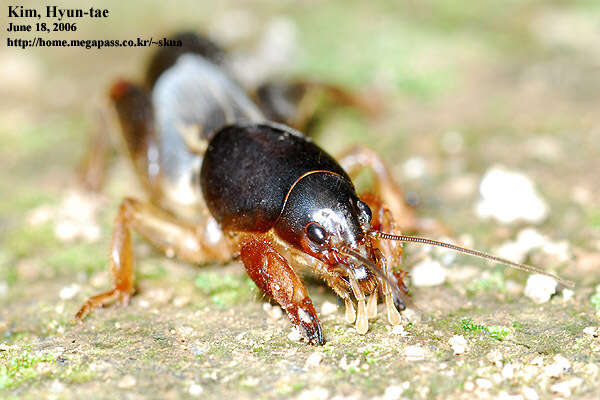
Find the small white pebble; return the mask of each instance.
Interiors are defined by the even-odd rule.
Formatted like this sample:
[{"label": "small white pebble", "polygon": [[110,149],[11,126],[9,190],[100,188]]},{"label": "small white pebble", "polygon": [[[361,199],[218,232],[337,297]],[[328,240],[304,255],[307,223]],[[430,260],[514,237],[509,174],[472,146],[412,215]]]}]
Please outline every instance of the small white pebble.
[{"label": "small white pebble", "polygon": [[448,341],[453,350],[455,355],[460,355],[465,353],[467,348],[467,342],[463,335],[454,335]]},{"label": "small white pebble", "polygon": [[600,370],[600,367],[597,365],[593,363],[588,363],[584,368],[584,372],[588,375],[590,375],[594,380],[598,374]]},{"label": "small white pebble", "polygon": [[198,396],[203,393],[204,390],[202,386],[196,383],[192,383],[194,384],[191,384],[188,391],[190,395],[194,396]]},{"label": "small white pebble", "polygon": [[491,381],[487,379],[479,378],[475,380],[475,383],[480,389],[487,390],[491,389],[492,387],[493,386]]},{"label": "small white pebble", "polygon": [[149,302],[148,301],[144,299],[140,299],[138,303],[141,308],[149,308],[150,306]]},{"label": "small white pebble", "polygon": [[564,357],[560,355],[556,355],[552,364],[546,366],[543,370],[545,375],[551,378],[555,378],[560,376],[567,370],[571,367],[571,363]]},{"label": "small white pebble", "polygon": [[77,226],[73,222],[69,221],[60,221],[55,227],[55,234],[60,240],[65,241],[71,241],[77,236],[78,232]]},{"label": "small white pebble", "polygon": [[72,285],[64,287],[61,289],[59,295],[61,299],[66,300],[72,299],[79,291],[80,290],[80,286],[76,284],[72,284]]},{"label": "small white pebble", "polygon": [[421,157],[416,157],[416,156],[408,159],[404,162],[403,167],[403,171],[406,178],[411,179],[418,179],[426,175],[427,171],[427,165],[425,160]]},{"label": "small white pebble", "polygon": [[410,345],[412,346],[407,346],[404,350],[404,354],[407,360],[410,361],[414,361],[423,360],[425,357],[427,352],[426,349],[420,346],[416,345]]},{"label": "small white pebble", "polygon": [[194,333],[194,328],[187,326],[181,326],[177,328],[177,333],[181,336],[186,338],[190,336]]},{"label": "small white pebble", "polygon": [[186,296],[176,296],[173,300],[173,305],[178,308],[184,307],[186,305],[190,302],[190,298]]},{"label": "small white pebble", "polygon": [[401,396],[404,391],[404,387],[400,385],[393,385],[388,387],[387,387],[382,398],[382,400],[399,400]]},{"label": "small white pebble", "polygon": [[502,369],[501,374],[504,379],[512,379],[514,376],[514,365],[510,363],[507,363]]},{"label": "small white pebble", "polygon": [[552,294],[556,292],[557,285],[557,281],[551,277],[544,275],[538,274],[534,274],[529,276],[525,290],[525,295],[531,299],[535,302],[539,304],[547,302],[550,298]]},{"label": "small white pebble", "polygon": [[282,311],[280,307],[276,305],[274,306],[267,302],[263,303],[263,309],[272,320],[277,320],[281,318],[282,316]]},{"label": "small white pebble", "polygon": [[355,369],[355,370],[359,369],[360,363],[360,357],[358,357],[354,360],[349,363],[348,364],[347,357],[343,356],[339,363],[339,367],[343,370]]},{"label": "small white pebble", "polygon": [[54,380],[51,385],[49,390],[53,393],[59,393],[65,390],[65,388],[66,388],[64,384],[58,380]]},{"label": "small white pebble", "polygon": [[502,353],[498,350],[495,349],[486,354],[486,358],[493,364],[497,367],[500,368],[502,367],[503,363],[502,361],[503,357]]},{"label": "small white pebble", "polygon": [[524,400],[522,395],[519,394],[515,395],[511,395],[506,392],[500,392],[495,398],[495,400]]},{"label": "small white pebble", "polygon": [[595,337],[599,336],[600,332],[599,328],[591,326],[584,328],[583,333],[588,335],[595,336]]},{"label": "small white pebble", "polygon": [[306,370],[313,369],[319,367],[320,364],[323,357],[322,353],[317,351],[310,354],[306,361],[304,365],[304,369]]},{"label": "small white pebble", "polygon": [[562,293],[563,301],[569,301],[574,295],[574,291],[570,289],[566,289],[566,288],[562,290]]},{"label": "small white pebble", "polygon": [[299,400],[324,400],[328,399],[329,395],[329,391],[325,388],[319,387],[303,391],[297,398]]},{"label": "small white pebble", "polygon": [[322,304],[321,311],[321,315],[324,316],[332,315],[332,314],[336,313],[338,308],[336,304],[326,301]]},{"label": "small white pebble", "polygon": [[172,290],[164,289],[160,288],[158,289],[153,289],[149,291],[145,297],[151,300],[154,304],[166,304],[170,302],[173,295]]},{"label": "small white pebble", "polygon": [[566,381],[560,382],[553,385],[550,388],[552,392],[557,393],[566,397],[570,397],[573,389],[581,385],[583,381],[581,378],[574,377]]},{"label": "small white pebble", "polygon": [[406,318],[409,322],[416,323],[420,322],[421,318],[420,314],[416,312],[413,308],[407,308],[402,312],[402,316]]},{"label": "small white pebble", "polygon": [[133,388],[136,384],[137,382],[135,378],[131,375],[126,375],[119,381],[117,386],[122,389],[128,389]]},{"label": "small white pebble", "polygon": [[295,327],[293,327],[290,332],[287,336],[288,339],[295,342],[298,341],[300,341],[302,336],[301,335],[300,331]]},{"label": "small white pebble", "polygon": [[525,399],[528,400],[539,400],[539,396],[535,390],[535,389],[526,386],[522,388],[522,393]]},{"label": "small white pebble", "polygon": [[465,381],[464,387],[465,391],[470,392],[472,392],[474,390],[475,386],[473,382],[471,381],[467,381],[466,383]]},{"label": "small white pebble", "polygon": [[28,224],[34,226],[39,225],[48,221],[54,216],[55,212],[52,206],[47,205],[43,205],[32,210],[27,214],[26,219]]},{"label": "small white pebble", "polygon": [[406,331],[402,325],[395,325],[391,330],[392,333],[395,334],[402,336],[400,337],[405,337],[409,335],[409,332]]},{"label": "small white pebble", "polygon": [[425,259],[414,266],[411,271],[411,279],[414,286],[419,287],[437,286],[445,282],[448,272],[437,260]]},{"label": "small white pebble", "polygon": [[539,223],[547,217],[549,209],[547,204],[536,191],[533,182],[523,174],[507,170],[505,168],[496,166],[489,169],[481,180],[480,187],[481,199],[476,207],[477,214],[481,217],[492,217],[505,224],[511,223],[521,220],[533,223]]}]

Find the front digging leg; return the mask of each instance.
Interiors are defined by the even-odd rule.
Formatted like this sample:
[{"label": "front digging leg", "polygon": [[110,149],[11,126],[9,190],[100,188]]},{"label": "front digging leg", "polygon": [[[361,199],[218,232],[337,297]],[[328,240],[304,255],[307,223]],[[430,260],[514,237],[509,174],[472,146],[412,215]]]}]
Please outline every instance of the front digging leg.
[{"label": "front digging leg", "polygon": [[258,287],[275,300],[286,312],[294,325],[302,329],[310,344],[323,345],[324,341],[320,324],[316,311],[306,289],[301,281],[287,262],[267,241],[258,237],[247,239],[242,242],[240,254],[248,274]]}]

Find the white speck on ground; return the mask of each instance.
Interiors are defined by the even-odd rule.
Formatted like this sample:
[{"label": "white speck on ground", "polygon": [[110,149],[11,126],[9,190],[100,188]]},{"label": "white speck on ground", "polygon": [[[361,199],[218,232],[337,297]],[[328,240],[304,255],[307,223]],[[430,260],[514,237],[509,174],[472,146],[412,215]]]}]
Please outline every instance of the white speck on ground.
[{"label": "white speck on ground", "polygon": [[515,395],[512,395],[506,392],[500,392],[495,398],[495,400],[523,400],[523,396],[519,394]]},{"label": "white speck on ground", "polygon": [[537,274],[533,274],[528,277],[527,284],[525,290],[525,296],[531,299],[535,302],[539,304],[547,302],[550,298],[556,291],[557,285],[557,281],[553,278],[545,275]]},{"label": "white speck on ground", "polygon": [[328,398],[329,396],[329,391],[325,388],[321,387],[317,387],[315,388],[303,391],[297,398],[299,400],[324,400]]},{"label": "white speck on ground", "polygon": [[401,396],[405,389],[402,385],[393,385],[386,388],[382,398],[382,400],[396,400],[400,399]]},{"label": "white speck on ground", "polygon": [[521,389],[523,395],[526,400],[539,400],[539,396],[537,393],[533,388],[526,386]]},{"label": "white speck on ground", "polygon": [[186,296],[176,296],[173,300],[173,305],[178,308],[184,307],[186,305],[190,302],[190,298]]},{"label": "white speck on ground", "polygon": [[404,162],[403,166],[403,170],[404,176],[408,179],[417,179],[421,178],[427,174],[427,165],[425,160],[421,157],[411,157]]},{"label": "white speck on ground", "polygon": [[493,364],[497,367],[500,368],[502,367],[503,363],[502,361],[503,357],[502,353],[498,350],[493,350],[488,353],[487,352],[486,358]]},{"label": "white speck on ground", "polygon": [[590,326],[583,329],[583,333],[596,337],[600,335],[600,328],[591,326]]},{"label": "white speck on ground", "polygon": [[322,304],[321,311],[321,315],[324,316],[328,316],[336,313],[338,308],[336,304],[326,301]]},{"label": "white speck on ground", "polygon": [[279,320],[282,316],[282,309],[278,306],[274,306],[267,302],[263,303],[263,310],[266,312],[270,319],[275,320]]},{"label": "white speck on ground", "polygon": [[66,387],[65,388],[65,384],[64,384],[58,380],[54,380],[51,385],[49,390],[53,393],[59,393],[64,391]]},{"label": "white speck on ground", "polygon": [[411,271],[411,279],[414,286],[419,287],[437,286],[445,282],[448,272],[438,261],[428,258],[416,264]]},{"label": "white speck on ground", "polygon": [[59,297],[63,300],[67,300],[71,299],[79,292],[80,288],[80,286],[76,284],[72,284],[72,285],[64,287],[60,290]]},{"label": "white speck on ground", "polygon": [[491,389],[492,387],[493,386],[491,381],[487,379],[481,378],[479,378],[475,380],[475,383],[480,389],[487,390]]},{"label": "white speck on ground", "polygon": [[134,387],[137,383],[136,379],[131,375],[126,375],[119,381],[117,386],[122,389],[130,389]]},{"label": "white speck on ground", "polygon": [[553,385],[550,388],[552,392],[557,393],[566,397],[570,397],[573,389],[581,385],[583,381],[581,378],[575,377],[566,381],[560,382]]},{"label": "white speck on ground", "polygon": [[198,396],[202,394],[204,390],[202,386],[196,383],[192,383],[194,384],[191,384],[188,391],[190,395],[194,396]]},{"label": "white speck on ground", "polygon": [[502,167],[495,166],[486,172],[480,184],[481,199],[476,206],[476,213],[483,218],[491,217],[506,225],[520,220],[532,223],[539,223],[547,217],[549,209],[547,204],[536,191],[532,181],[521,173],[510,171]]},{"label": "white speck on ground", "polygon": [[571,363],[564,357],[560,355],[555,355],[553,363],[544,367],[543,371],[545,376],[552,378],[556,378],[560,376],[571,367]]},{"label": "white speck on ground", "polygon": [[405,337],[409,335],[409,332],[406,331],[402,325],[397,325],[392,328],[391,327],[391,332],[394,334],[400,335],[401,337]]},{"label": "white speck on ground", "polygon": [[574,291],[570,289],[566,289],[566,288],[562,290],[562,293],[563,301],[569,301],[574,295]]},{"label": "white speck on ground", "polygon": [[293,327],[290,332],[287,336],[288,339],[292,341],[296,342],[301,340],[302,336],[299,330],[295,327]]},{"label": "white speck on ground", "polygon": [[427,353],[426,349],[418,345],[409,345],[411,346],[407,346],[404,350],[404,354],[408,362],[409,361],[414,361],[423,360],[425,357]]},{"label": "white speck on ground", "polygon": [[524,262],[528,255],[534,250],[538,250],[540,253],[535,255],[544,257],[539,261],[543,264],[558,265],[567,262],[571,257],[569,243],[565,241],[554,242],[547,237],[541,234],[533,228],[526,228],[519,232],[515,241],[508,241],[501,245],[495,252],[500,256],[518,262]]},{"label": "white speck on ground", "polygon": [[320,364],[323,357],[323,354],[320,352],[314,352],[309,355],[304,365],[304,369],[306,370],[313,369],[319,367]]},{"label": "white speck on ground", "polygon": [[347,358],[345,355],[340,359],[339,366],[341,369],[346,371],[351,369],[358,370],[360,365],[360,357],[358,357],[354,360],[349,363],[348,364]]},{"label": "white speck on ground", "polygon": [[448,341],[453,350],[455,355],[460,355],[465,353],[467,349],[467,342],[463,335],[454,335]]},{"label": "white speck on ground", "polygon": [[90,242],[94,242],[100,239],[101,232],[100,228],[96,220],[96,216],[100,203],[98,199],[88,194],[73,190],[68,192],[64,199],[55,211],[55,234],[61,240],[68,242],[80,238]]},{"label": "white speck on ground", "polygon": [[507,363],[502,369],[501,374],[504,379],[512,379],[514,375],[514,365],[510,363]]},{"label": "white speck on ground", "polygon": [[419,323],[421,320],[421,315],[412,308],[407,308],[402,312],[402,316],[408,320],[410,322],[415,323]]}]

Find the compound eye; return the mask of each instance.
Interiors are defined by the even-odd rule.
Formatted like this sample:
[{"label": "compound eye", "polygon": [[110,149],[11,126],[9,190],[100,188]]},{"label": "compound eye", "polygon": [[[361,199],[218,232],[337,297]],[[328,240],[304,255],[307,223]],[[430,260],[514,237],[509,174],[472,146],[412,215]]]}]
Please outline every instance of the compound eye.
[{"label": "compound eye", "polygon": [[327,238],[327,234],[324,228],[319,224],[315,222],[311,222],[307,224],[305,229],[307,237],[313,242],[320,245],[324,244]]},{"label": "compound eye", "polygon": [[372,218],[372,213],[368,205],[364,202],[359,200],[357,203],[357,206],[360,212],[360,217],[359,215],[360,221],[361,223],[365,224],[370,222]]}]

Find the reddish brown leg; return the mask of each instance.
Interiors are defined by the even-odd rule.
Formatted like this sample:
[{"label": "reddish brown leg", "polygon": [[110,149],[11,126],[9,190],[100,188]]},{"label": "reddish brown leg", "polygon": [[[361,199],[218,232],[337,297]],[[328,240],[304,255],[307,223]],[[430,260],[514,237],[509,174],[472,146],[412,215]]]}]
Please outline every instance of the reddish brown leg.
[{"label": "reddish brown leg", "polygon": [[122,202],[117,215],[111,245],[109,267],[114,283],[112,289],[88,299],[76,315],[76,319],[81,320],[94,308],[105,306],[114,301],[126,305],[134,291],[134,258],[131,237],[131,230],[135,231],[166,253],[174,255],[185,261],[195,263],[201,263],[212,261],[224,262],[232,258],[232,250],[228,241],[211,217],[205,223],[192,226],[178,220],[169,214],[151,205],[128,198]]},{"label": "reddish brown leg", "polygon": [[393,219],[397,222],[397,227],[402,231],[415,231],[417,226],[417,220],[412,209],[406,202],[402,192],[399,187],[395,182],[386,164],[376,152],[363,146],[358,146],[349,150],[340,160],[340,164],[351,176],[356,175],[362,168],[369,168],[375,175],[374,192],[381,197],[383,202],[390,211]]},{"label": "reddish brown leg", "polygon": [[274,121],[284,123],[297,129],[311,137],[311,128],[314,124],[324,113],[337,106],[347,106],[356,108],[370,117],[374,116],[381,108],[379,97],[370,93],[362,93],[350,91],[340,86],[309,80],[299,80],[290,82],[268,82],[260,86],[255,93],[255,100],[267,118]]},{"label": "reddish brown leg", "polygon": [[308,294],[303,284],[284,258],[273,248],[269,242],[260,238],[248,238],[243,241],[241,247],[241,258],[249,275],[261,290],[274,299],[287,313],[293,324],[301,328],[310,343],[320,345],[324,344],[320,323],[316,311]]},{"label": "reddish brown leg", "polygon": [[108,106],[98,108],[96,112],[94,128],[87,153],[80,167],[79,172],[80,179],[84,187],[91,191],[97,192],[101,190],[104,183],[108,162],[110,158],[112,150],[109,134],[109,115]]},{"label": "reddish brown leg", "polygon": [[[373,239],[373,243],[375,250],[380,256],[384,274],[395,277],[396,282],[392,279],[393,284],[397,282],[398,287],[403,294],[407,294],[407,288],[404,282],[406,273],[397,267],[401,264],[403,251],[401,243],[396,241]],[[390,211],[379,198],[371,194],[363,194],[360,199],[368,204],[372,212],[372,216],[371,225],[372,229],[387,232],[394,232],[394,221]],[[387,284],[382,289],[382,294],[385,301],[388,319],[391,324],[396,325],[402,321],[396,307],[404,309],[405,305],[400,298],[394,298],[392,290]]]}]

